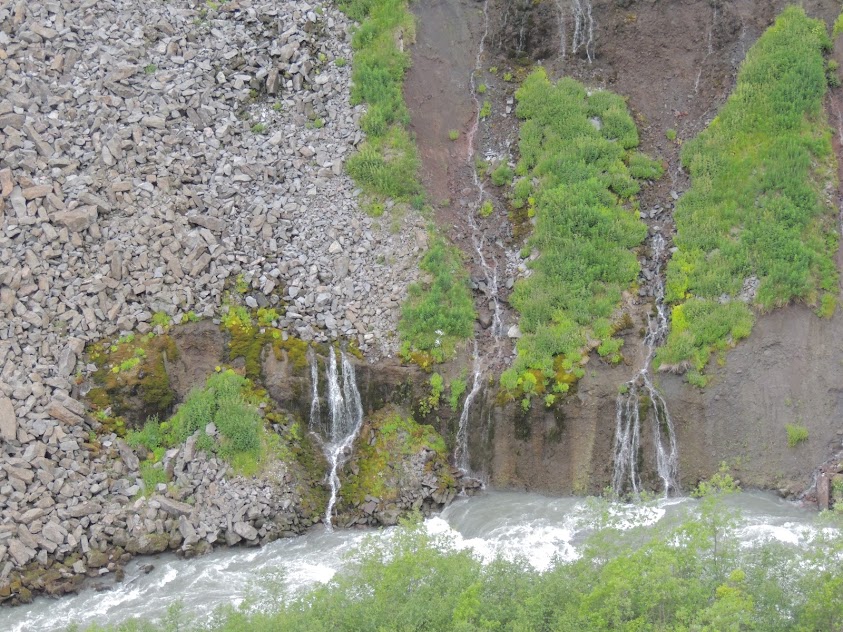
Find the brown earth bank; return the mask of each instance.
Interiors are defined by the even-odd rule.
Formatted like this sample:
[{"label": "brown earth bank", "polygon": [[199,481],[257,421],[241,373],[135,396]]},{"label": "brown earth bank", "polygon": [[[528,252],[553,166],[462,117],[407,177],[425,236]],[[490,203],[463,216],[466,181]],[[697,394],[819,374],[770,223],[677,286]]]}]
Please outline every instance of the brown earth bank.
[{"label": "brown earth bank", "polygon": [[[498,80],[506,68],[518,78],[539,62],[554,76],[571,75],[589,86],[606,88],[625,96],[639,126],[643,150],[666,161],[667,176],[644,189],[639,197],[652,235],[656,229],[671,238],[673,203],[690,184],[678,158],[682,141],[693,137],[708,124],[733,88],[738,68],[749,48],[789,2],[681,0],[596,0],[592,4],[594,43],[573,52],[574,20],[571,2],[489,1],[489,29],[481,64],[494,108],[490,126],[481,124],[475,151],[480,157],[505,147],[509,158],[515,154],[517,121],[507,107],[516,86]],[[716,377],[703,391],[672,375],[655,376],[678,429],[681,483],[686,490],[726,462],[748,486],[775,490],[796,497],[813,485],[816,467],[834,458],[841,449],[840,387],[843,383],[843,351],[837,343],[843,316],[821,321],[806,307],[796,305],[761,316],[750,338],[728,354],[725,366],[708,369]],[[610,483],[617,389],[637,371],[644,351],[639,334],[626,336],[625,363],[614,368],[593,357],[575,392],[551,411],[535,405],[528,414],[515,404],[497,406],[495,380],[490,378],[473,405],[469,420],[471,467],[495,487],[562,493],[600,492]],[[423,179],[435,199],[447,195],[451,205],[437,205],[440,224],[478,267],[464,218],[464,204],[455,206],[454,199],[471,199],[470,170],[460,168],[467,150],[463,140],[474,119],[469,81],[482,34],[484,3],[466,2],[424,2],[413,7],[420,21],[406,93],[423,162]],[[653,305],[647,277],[641,276],[642,295],[627,298],[638,331]],[[657,488],[650,427],[642,427],[642,477],[649,486]],[[500,250],[519,248],[519,232],[501,213],[493,218]],[[839,13],[839,3],[821,0],[802,3],[808,14],[832,23]],[[789,448],[785,427],[789,422],[807,427],[809,440]],[[828,106],[835,126],[839,123],[839,89],[834,91]],[[639,253],[643,269],[651,267],[646,246]],[[460,141],[448,141],[447,129],[461,129]],[[677,130],[677,142],[666,139],[668,129]],[[491,189],[496,207],[506,205]],[[500,69],[495,77],[486,71],[492,66]]]}]

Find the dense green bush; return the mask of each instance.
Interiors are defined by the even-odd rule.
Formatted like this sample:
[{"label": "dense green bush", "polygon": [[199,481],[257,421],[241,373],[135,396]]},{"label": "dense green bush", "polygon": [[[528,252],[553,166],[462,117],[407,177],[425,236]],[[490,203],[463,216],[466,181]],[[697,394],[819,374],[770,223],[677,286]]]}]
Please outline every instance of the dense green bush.
[{"label": "dense green bush", "polygon": [[[147,463],[148,468],[162,458],[165,449],[179,445],[197,431],[201,431],[197,443],[197,448],[217,453],[245,473],[253,473],[263,453],[265,436],[263,421],[256,407],[249,400],[250,382],[230,369],[210,375],[205,387],[192,391],[173,416],[165,422],[159,422],[157,418],[150,418],[141,431],[131,431],[127,437],[128,445],[145,447],[151,453]],[[214,423],[218,432],[216,440],[211,439],[204,431],[209,423]]]},{"label": "dense green bush", "polygon": [[712,349],[723,348],[748,335],[753,317],[745,303],[725,307],[721,303],[738,298],[747,279],[755,278],[760,282],[753,303],[765,311],[798,299],[819,307],[819,312],[829,316],[835,305],[826,293],[837,293],[837,273],[833,258],[837,248],[836,212],[826,198],[825,187],[833,181],[834,158],[822,102],[827,89],[823,53],[831,45],[823,22],[807,18],[802,8],[787,8],[747,54],[734,92],[710,126],[692,141],[685,144],[681,159],[692,175],[692,188],[678,201],[675,216],[678,231],[674,242],[679,249],[667,267],[667,300],[686,310],[674,309],[672,330],[666,346],[656,356],[656,364],[687,361],[701,371]]},{"label": "dense green bush", "polygon": [[662,172],[661,164],[637,152],[627,151],[638,145],[638,133],[622,97],[602,90],[588,95],[583,85],[567,77],[552,85],[542,69],[529,75],[517,92],[517,114],[522,120],[517,171],[522,176],[513,187],[516,208],[528,203],[528,214],[535,214],[536,224],[528,245],[541,254],[531,265],[532,275],[516,283],[510,302],[520,313],[520,328],[524,336],[518,341],[518,354],[514,367],[502,377],[501,384],[507,392],[519,388],[527,395],[541,394],[550,379],[556,378],[554,389],[562,393],[581,373],[577,366],[588,340],[595,340],[602,355],[618,362],[621,340],[611,339],[614,332],[611,319],[619,305],[622,291],[636,279],[640,267],[633,251],[646,236],[646,226],[640,221],[634,206],[625,209],[620,203],[639,191],[638,178],[656,179]]},{"label": "dense green bush", "polygon": [[417,352],[425,352],[431,355],[435,361],[440,362],[451,356],[457,342],[472,336],[475,313],[461,252],[457,248],[450,246],[441,237],[435,237],[420,264],[421,270],[426,273],[421,281],[410,286],[409,295],[402,308],[402,314],[399,324],[399,332],[403,341],[402,353],[406,358]]}]

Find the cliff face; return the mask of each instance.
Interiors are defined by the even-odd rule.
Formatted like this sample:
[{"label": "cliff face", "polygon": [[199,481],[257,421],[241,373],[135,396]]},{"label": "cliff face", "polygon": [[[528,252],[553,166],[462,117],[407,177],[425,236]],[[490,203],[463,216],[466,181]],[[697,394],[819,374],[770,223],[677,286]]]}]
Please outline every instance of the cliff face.
[{"label": "cliff face", "polygon": [[[791,306],[760,317],[750,338],[726,354],[725,365],[709,367],[713,380],[704,390],[691,386],[680,376],[662,373],[655,376],[677,428],[682,486],[686,490],[715,472],[725,461],[745,486],[775,490],[787,495],[796,495],[810,487],[815,468],[838,454],[843,446],[843,317],[839,311],[832,319],[820,319],[804,306]],[[492,487],[567,493],[599,492],[610,484],[617,389],[629,375],[629,367],[591,367],[574,394],[554,411],[536,407],[525,415],[515,403],[502,408],[491,406],[487,400],[472,417],[473,466],[486,474]],[[642,425],[642,480],[657,490],[651,425]],[[809,438],[790,447],[786,427],[789,423],[807,429]]]}]

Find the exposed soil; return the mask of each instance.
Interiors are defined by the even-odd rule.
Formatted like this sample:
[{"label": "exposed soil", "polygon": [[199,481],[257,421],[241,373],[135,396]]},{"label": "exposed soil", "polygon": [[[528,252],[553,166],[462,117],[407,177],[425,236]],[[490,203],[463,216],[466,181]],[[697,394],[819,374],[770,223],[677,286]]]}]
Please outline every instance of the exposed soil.
[{"label": "exposed soil", "polygon": [[[788,2],[751,0],[593,0],[594,59],[588,60],[584,46],[575,55],[570,49],[574,27],[568,1],[548,2],[489,0],[490,25],[482,67],[494,113],[481,127],[476,153],[516,157],[517,120],[505,110],[516,86],[500,79],[506,70],[520,79],[534,63],[542,63],[553,77],[571,75],[592,87],[604,87],[627,97],[641,134],[641,149],[666,161],[667,176],[643,189],[638,199],[650,231],[672,236],[674,201],[690,184],[678,158],[682,141],[692,138],[710,122],[733,88],[737,70],[747,51]],[[831,343],[842,338],[843,315],[822,322],[807,308],[795,306],[760,317],[751,338],[728,354],[726,367],[712,369],[717,378],[704,392],[691,387],[675,376],[657,376],[679,429],[682,482],[686,487],[715,471],[722,459],[734,466],[746,484],[792,492],[809,483],[811,470],[840,448],[836,420],[840,418],[843,350]],[[493,486],[564,492],[601,490],[610,481],[616,390],[636,370],[644,349],[637,331],[652,306],[647,280],[642,275],[640,295],[626,297],[637,327],[625,337],[625,365],[610,367],[594,357],[575,393],[554,413],[535,408],[528,416],[515,406],[497,409],[489,398],[479,398],[471,419],[472,467],[485,471]],[[437,204],[437,221],[469,255],[473,252],[464,220],[464,200],[474,198],[464,139],[475,115],[468,84],[481,34],[483,4],[466,0],[457,3],[433,2],[414,5],[419,22],[413,69],[407,79],[406,92],[422,157],[425,185],[438,202],[447,197],[451,205]],[[517,252],[519,226],[502,219],[506,211],[502,198],[496,200],[495,248]],[[839,12],[839,4],[830,0],[808,0],[802,4],[808,13],[831,24]],[[786,445],[785,422],[808,426],[811,439],[794,449]],[[828,101],[832,125],[843,130],[839,89]],[[649,433],[644,427],[642,457],[647,471]],[[448,141],[448,129],[461,129],[460,141]],[[647,247],[641,249],[641,266],[650,267]],[[670,129],[677,131],[677,141],[666,138]],[[840,155],[841,136],[834,141]]]}]

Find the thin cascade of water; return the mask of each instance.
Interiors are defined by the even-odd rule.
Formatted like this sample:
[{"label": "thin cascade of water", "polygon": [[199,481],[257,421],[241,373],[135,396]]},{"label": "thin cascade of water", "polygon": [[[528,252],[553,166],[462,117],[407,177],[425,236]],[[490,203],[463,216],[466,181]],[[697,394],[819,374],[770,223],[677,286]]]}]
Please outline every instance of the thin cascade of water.
[{"label": "thin cascade of water", "polygon": [[321,434],[323,430],[322,426],[321,411],[321,406],[318,389],[318,365],[315,353],[312,348],[308,348],[308,361],[310,365],[311,373],[311,402],[309,418],[309,426],[311,431]]},{"label": "thin cascade of water", "polygon": [[563,4],[563,0],[556,0],[555,4],[557,8],[559,23],[560,42],[559,51],[560,56],[564,59],[567,57],[567,37],[566,12]]},{"label": "thin cascade of water", "polygon": [[503,332],[502,315],[498,291],[498,261],[493,256],[492,265],[488,262],[484,253],[486,242],[485,234],[481,231],[475,220],[475,214],[482,204],[485,196],[485,188],[473,163],[476,135],[479,129],[481,105],[477,89],[476,78],[482,69],[482,58],[485,52],[485,43],[489,32],[488,0],[484,4],[484,26],[477,53],[474,68],[470,77],[470,88],[475,108],[475,118],[467,135],[467,147],[466,160],[473,177],[473,183],[477,192],[477,196],[473,207],[469,207],[468,220],[472,235],[472,244],[477,254],[484,274],[488,296],[493,305],[492,326],[492,334],[496,337],[501,336]]},{"label": "thin cascade of water", "polygon": [[[581,50],[585,50],[586,56],[589,63],[592,63],[594,58],[594,23],[591,0],[570,0],[570,8],[572,16],[574,30],[571,43],[571,50],[572,54],[576,54]],[[561,42],[564,46],[565,41],[564,26],[564,19],[562,22],[563,30]],[[561,6],[561,2],[557,2],[557,7],[563,15],[565,9]]]},{"label": "thin cascade of water", "polygon": [[653,258],[656,263],[655,282],[656,315],[648,317],[647,332],[644,341],[647,353],[641,369],[621,390],[616,402],[614,457],[612,487],[615,494],[621,495],[627,487],[634,495],[641,491],[640,475],[637,467],[640,447],[642,399],[649,403],[647,415],[652,425],[658,475],[662,481],[665,496],[680,492],[678,477],[678,451],[674,425],[665,401],[651,379],[650,366],[656,348],[664,341],[669,325],[664,300],[664,282],[661,272],[665,243],[661,234],[656,234],[652,242]]},{"label": "thin cascade of water", "polygon": [[481,360],[476,339],[475,338],[473,349],[473,383],[464,403],[459,420],[454,458],[456,467],[465,473],[469,472],[468,429],[468,421],[471,405],[479,392],[482,385],[482,373]]},{"label": "thin cascade of water", "polygon": [[326,527],[332,530],[332,513],[337,500],[340,483],[338,472],[350,454],[353,443],[362,425],[363,413],[361,398],[357,388],[354,367],[345,352],[341,352],[341,365],[342,373],[341,382],[335,350],[331,348],[327,370],[328,386],[328,405],[330,416],[330,441],[323,446],[329,465],[329,482],[331,493],[324,520]]},{"label": "thin cascade of water", "polygon": [[[491,266],[484,253],[486,238],[475,221],[475,214],[483,202],[485,195],[485,188],[473,164],[476,136],[479,129],[481,104],[476,87],[476,78],[482,70],[482,60],[489,31],[488,0],[485,0],[483,8],[483,31],[479,44],[474,67],[470,79],[470,86],[476,114],[467,136],[467,148],[466,161],[471,172],[477,195],[474,206],[468,209],[468,223],[472,232],[472,243],[485,276],[487,293],[493,307],[491,331],[493,337],[498,338],[503,335],[503,325],[502,312],[498,292],[498,261],[493,257]],[[482,364],[476,338],[473,349],[473,384],[463,404],[458,427],[454,458],[455,465],[464,472],[469,472],[468,434],[468,424],[471,407],[482,385]]]}]

